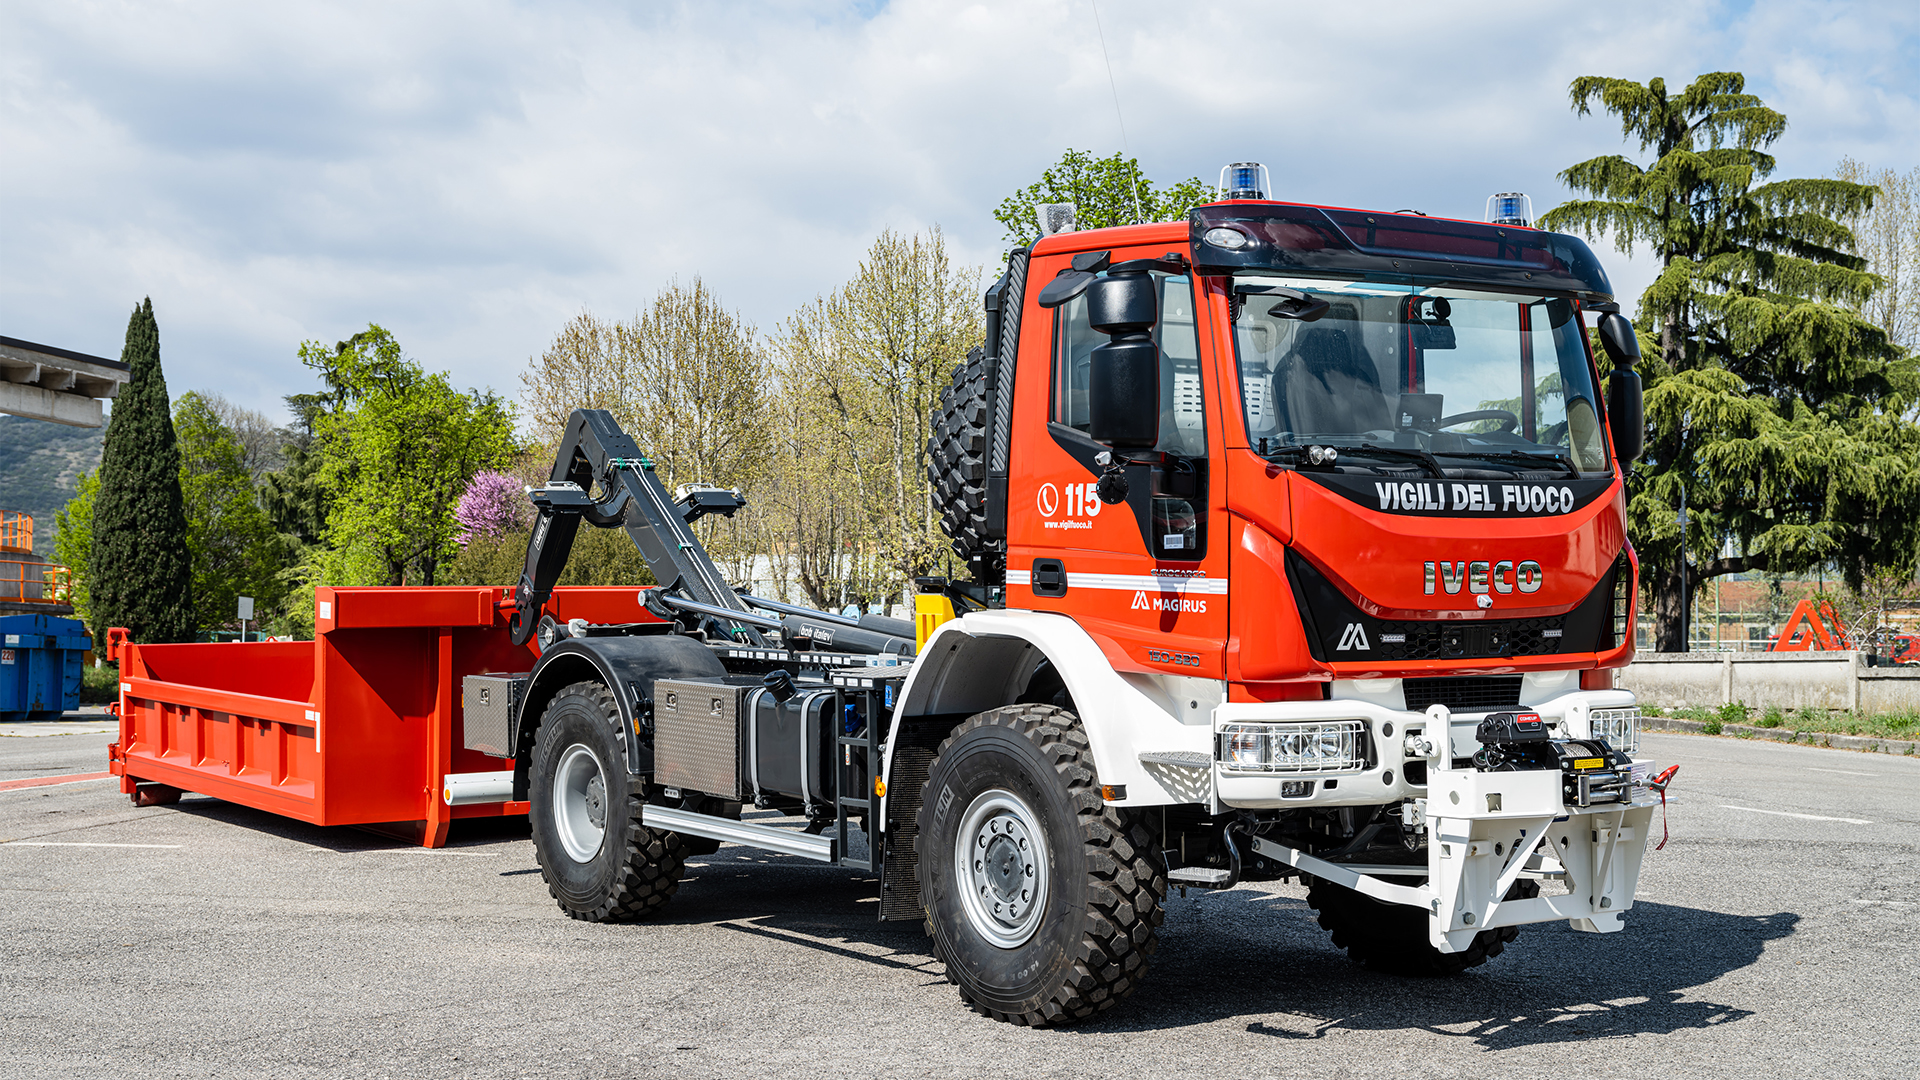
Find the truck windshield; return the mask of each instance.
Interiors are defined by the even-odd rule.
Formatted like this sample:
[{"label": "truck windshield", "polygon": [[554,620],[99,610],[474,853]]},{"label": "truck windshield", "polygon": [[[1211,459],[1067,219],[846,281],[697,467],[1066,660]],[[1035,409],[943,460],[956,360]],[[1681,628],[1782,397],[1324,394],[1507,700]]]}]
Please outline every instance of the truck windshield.
[{"label": "truck windshield", "polygon": [[[1566,299],[1423,287],[1242,275],[1234,278],[1235,332],[1239,380],[1250,438],[1273,455],[1307,443],[1355,449],[1340,460],[1360,468],[1442,468],[1446,473],[1548,469],[1596,474],[1609,468],[1580,321]],[[1310,322],[1287,314],[1312,314],[1318,300],[1328,307]]]}]

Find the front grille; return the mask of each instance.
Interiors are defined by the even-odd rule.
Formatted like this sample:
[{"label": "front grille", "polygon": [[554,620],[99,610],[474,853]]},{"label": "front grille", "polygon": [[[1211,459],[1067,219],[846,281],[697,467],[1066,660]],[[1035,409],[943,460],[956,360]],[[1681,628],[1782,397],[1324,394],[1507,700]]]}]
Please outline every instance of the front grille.
[{"label": "front grille", "polygon": [[1407,710],[1423,713],[1432,704],[1440,704],[1455,712],[1480,712],[1518,707],[1522,681],[1521,676],[1478,676],[1466,677],[1410,678],[1402,681]]},{"label": "front grille", "polygon": [[1564,637],[1564,617],[1455,622],[1409,621],[1379,623],[1378,650],[1386,659],[1400,661],[1458,658],[1488,658],[1510,656],[1550,655],[1560,651]]}]

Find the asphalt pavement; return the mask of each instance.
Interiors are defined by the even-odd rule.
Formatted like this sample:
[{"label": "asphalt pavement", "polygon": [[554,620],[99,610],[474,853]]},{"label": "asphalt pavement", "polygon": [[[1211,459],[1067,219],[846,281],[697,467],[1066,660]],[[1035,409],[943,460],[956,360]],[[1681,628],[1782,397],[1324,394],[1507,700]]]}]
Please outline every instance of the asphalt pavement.
[{"label": "asphalt pavement", "polygon": [[917,926],[876,923],[875,883],[860,874],[730,846],[696,863],[663,918],[641,925],[593,925],[567,920],[546,895],[523,823],[458,823],[448,849],[425,851],[351,829],[322,829],[194,795],[171,807],[134,809],[110,779],[8,789],[10,780],[103,772],[106,725],[85,719],[69,724],[0,727],[0,1077],[133,1077],[999,1077],[1700,1077],[1915,1076],[1920,1070],[1914,922],[1920,914],[1920,760],[1690,736],[1646,736],[1646,752],[1682,767],[1668,808],[1672,842],[1648,859],[1624,933],[1592,936],[1555,923],[1525,928],[1506,954],[1454,980],[1402,980],[1361,971],[1333,949],[1295,886],[1263,885],[1170,898],[1160,953],[1139,993],[1097,1021],[1060,1031],[1010,1028],[963,1009]]}]

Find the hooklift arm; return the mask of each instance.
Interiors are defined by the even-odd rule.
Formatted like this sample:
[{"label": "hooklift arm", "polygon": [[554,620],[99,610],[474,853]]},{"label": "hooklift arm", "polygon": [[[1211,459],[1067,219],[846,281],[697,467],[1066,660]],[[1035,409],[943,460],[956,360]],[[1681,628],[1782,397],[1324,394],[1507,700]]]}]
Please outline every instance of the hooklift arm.
[{"label": "hooklift arm", "polygon": [[[690,521],[708,512],[730,515],[745,503],[736,496],[710,488],[696,489],[684,500],[674,500],[654,473],[654,465],[605,410],[574,410],[560,444],[549,482],[529,493],[538,515],[528,546],[522,577],[516,588],[510,627],[514,644],[525,644],[533,635],[536,622],[566,562],[581,519],[602,528],[623,527],[646,560],[659,586],[658,598],[674,610],[700,615],[723,635],[762,647],[769,643],[756,627],[772,621],[751,612],[735,593],[689,527]],[[598,503],[591,497],[597,483],[606,496]]]}]

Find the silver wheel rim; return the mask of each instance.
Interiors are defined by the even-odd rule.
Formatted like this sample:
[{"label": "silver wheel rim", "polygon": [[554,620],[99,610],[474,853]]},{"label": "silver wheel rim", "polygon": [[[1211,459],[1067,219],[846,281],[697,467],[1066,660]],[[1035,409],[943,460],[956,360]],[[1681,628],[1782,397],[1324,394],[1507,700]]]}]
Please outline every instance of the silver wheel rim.
[{"label": "silver wheel rim", "polygon": [[604,841],[606,818],[606,785],[604,773],[596,755],[585,745],[576,743],[563,751],[554,779],[552,808],[554,824],[562,845],[571,859],[579,864],[591,861],[599,852]]},{"label": "silver wheel rim", "polygon": [[1049,862],[1044,836],[1033,810],[1019,797],[1004,789],[993,789],[976,797],[965,813],[956,840],[955,855],[962,905],[971,926],[981,937],[999,948],[1012,949],[1024,944],[1034,935],[1041,921],[1046,902]]}]

